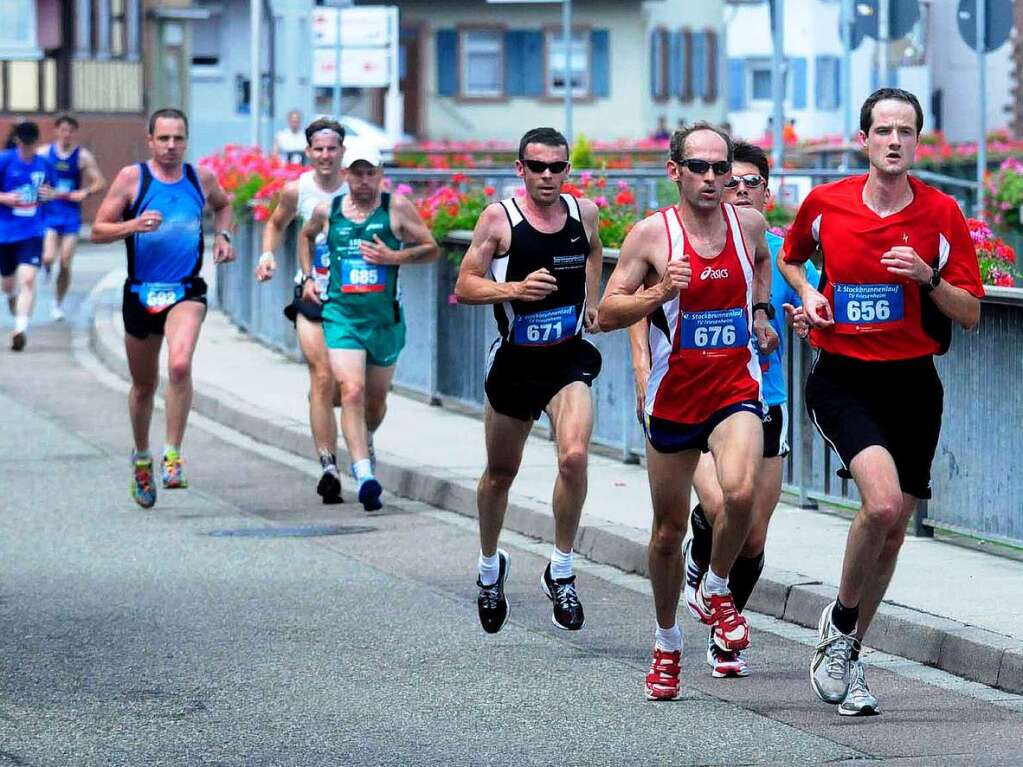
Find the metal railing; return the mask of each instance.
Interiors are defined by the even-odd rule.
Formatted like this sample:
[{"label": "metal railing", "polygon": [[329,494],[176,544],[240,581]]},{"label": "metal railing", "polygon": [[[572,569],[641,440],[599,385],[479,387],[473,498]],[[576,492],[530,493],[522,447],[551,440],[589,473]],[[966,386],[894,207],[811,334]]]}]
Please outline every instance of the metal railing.
[{"label": "metal railing", "polygon": [[[933,471],[934,496],[917,528],[925,533],[935,528],[1023,547],[1023,475],[1016,469],[1020,446],[1019,426],[1023,421],[1023,289],[988,288],[979,330],[967,334],[956,329],[950,354],[936,360],[945,388],[944,422]],[[491,307],[457,305],[451,297],[458,270],[455,260],[468,243],[467,236],[453,235],[446,244],[448,256],[435,263],[401,270],[401,290],[409,331],[408,343],[396,367],[395,386],[435,403],[453,405],[471,412],[482,412],[484,367],[487,351],[497,333]],[[257,284],[252,275],[260,251],[256,224],[240,226],[237,237],[238,263],[219,272],[217,286],[218,305],[248,334],[300,361],[293,328],[280,312],[292,295],[295,266],[293,226],[280,253],[278,275],[271,283]],[[859,505],[854,483],[835,477],[839,462],[816,434],[806,414],[801,394],[811,358],[808,346],[790,340],[784,366],[789,384],[792,452],[785,467],[785,489],[809,507],[815,501],[852,506]],[[595,418],[593,442],[626,462],[638,462],[644,451],[644,436],[636,418],[632,368],[626,332],[590,335],[603,357],[603,371],[593,385]],[[603,283],[611,273],[617,253],[606,253]]]}]

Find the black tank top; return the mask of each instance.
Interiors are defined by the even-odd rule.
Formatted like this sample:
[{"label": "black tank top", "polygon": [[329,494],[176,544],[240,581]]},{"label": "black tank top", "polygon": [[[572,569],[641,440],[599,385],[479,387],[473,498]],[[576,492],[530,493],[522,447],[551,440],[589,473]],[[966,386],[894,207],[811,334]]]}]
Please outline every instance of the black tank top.
[{"label": "black tank top", "polygon": [[568,213],[564,227],[557,233],[544,233],[537,230],[529,223],[513,198],[501,201],[511,225],[511,242],[507,253],[493,257],[490,274],[496,282],[519,282],[534,271],[545,268],[556,278],[558,289],[539,301],[510,301],[494,305],[495,318],[503,341],[518,346],[552,346],[579,336],[583,327],[583,312],[586,300],[586,262],[590,249],[577,200],[569,194],[562,194],[562,202]]}]

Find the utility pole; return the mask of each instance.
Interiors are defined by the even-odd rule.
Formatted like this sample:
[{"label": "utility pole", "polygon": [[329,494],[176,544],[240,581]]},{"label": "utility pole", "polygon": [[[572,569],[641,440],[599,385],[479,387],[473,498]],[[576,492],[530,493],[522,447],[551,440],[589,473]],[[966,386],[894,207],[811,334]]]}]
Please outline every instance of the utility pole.
[{"label": "utility pole", "polygon": [[262,97],[261,88],[261,64],[262,0],[250,0],[250,80],[249,97],[250,105],[250,143],[254,146],[261,146],[261,101]]},{"label": "utility pole", "polygon": [[564,67],[565,88],[564,93],[564,126],[565,136],[570,146],[573,140],[573,93],[572,70],[572,0],[562,0],[563,47],[565,56]]},{"label": "utility pole", "polygon": [[780,172],[783,166],[784,154],[784,108],[786,67],[784,61],[784,0],[770,0],[770,17],[773,40],[772,69],[773,120],[772,162],[776,172]]}]

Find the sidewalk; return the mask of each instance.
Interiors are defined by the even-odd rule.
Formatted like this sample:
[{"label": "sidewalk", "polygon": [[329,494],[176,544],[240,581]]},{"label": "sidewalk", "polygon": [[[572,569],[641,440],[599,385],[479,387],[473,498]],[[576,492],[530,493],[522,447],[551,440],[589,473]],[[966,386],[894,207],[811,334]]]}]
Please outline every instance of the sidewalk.
[{"label": "sidewalk", "polygon": [[[893,582],[869,635],[870,646],[934,666],[963,677],[1018,693],[1023,692],[1023,563],[929,539],[907,538]],[[307,414],[307,368],[249,339],[217,311],[210,311],[195,358],[196,411],[259,440],[314,460]],[[386,419],[377,436],[378,475],[387,491],[475,517],[475,485],[485,464],[482,421],[392,393]],[[824,605],[834,598],[849,523],[841,517],[797,509],[782,502],[775,513],[767,543],[767,567],[750,603],[750,609],[814,628]],[[589,491],[576,551],[590,560],[645,574],[650,505],[645,469],[594,454],[590,460]],[[553,533],[550,499],[556,472],[553,444],[543,438],[530,437],[510,499],[506,528],[550,541]],[[111,273],[94,290],[91,341],[96,355],[118,375],[127,376],[119,302],[124,273]],[[467,564],[475,553],[466,552]]]}]

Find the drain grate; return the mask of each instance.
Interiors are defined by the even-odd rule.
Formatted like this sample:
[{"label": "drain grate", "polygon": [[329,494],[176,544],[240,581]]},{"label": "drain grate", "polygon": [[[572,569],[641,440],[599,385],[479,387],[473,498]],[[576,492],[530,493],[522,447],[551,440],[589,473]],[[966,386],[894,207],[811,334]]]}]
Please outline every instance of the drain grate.
[{"label": "drain grate", "polygon": [[358,525],[347,526],[339,525],[313,525],[309,526],[287,527],[247,528],[231,530],[215,530],[206,534],[211,537],[269,538],[298,538],[349,535],[373,532],[378,529],[372,526]]}]

